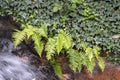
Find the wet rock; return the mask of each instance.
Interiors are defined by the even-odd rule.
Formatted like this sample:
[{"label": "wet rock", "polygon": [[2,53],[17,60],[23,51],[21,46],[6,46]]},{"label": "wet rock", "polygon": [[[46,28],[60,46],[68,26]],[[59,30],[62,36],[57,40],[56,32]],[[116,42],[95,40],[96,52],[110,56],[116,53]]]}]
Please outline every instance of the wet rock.
[{"label": "wet rock", "polygon": [[75,80],[120,80],[120,75],[119,77],[120,73],[120,66],[117,66],[111,63],[107,62],[105,63],[106,67],[105,65],[105,69],[102,73],[98,66],[96,67],[95,68],[93,72],[95,74],[91,74],[87,69],[84,69],[84,72],[78,73],[75,74]]},{"label": "wet rock", "polygon": [[8,39],[4,38],[0,38],[0,52],[12,52],[12,51],[14,48],[12,41],[11,41]]},{"label": "wet rock", "polygon": [[13,21],[12,17],[8,16],[0,16],[0,39],[1,37],[4,38],[9,38],[10,39],[13,31],[16,29],[20,29],[19,28],[20,25],[18,24],[14,21]]},{"label": "wet rock", "polygon": [[0,16],[0,31],[11,31],[15,29],[18,29],[20,25],[14,21],[12,17],[10,16]]}]

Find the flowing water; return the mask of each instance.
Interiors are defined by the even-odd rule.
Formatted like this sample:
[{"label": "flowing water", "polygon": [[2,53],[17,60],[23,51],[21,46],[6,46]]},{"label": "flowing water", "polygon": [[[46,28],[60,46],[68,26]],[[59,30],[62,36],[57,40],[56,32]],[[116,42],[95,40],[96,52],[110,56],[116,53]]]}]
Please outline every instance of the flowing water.
[{"label": "flowing water", "polygon": [[10,40],[6,39],[2,39],[4,38],[0,39],[0,80],[30,80],[34,79],[36,75],[35,74],[31,67],[30,66],[30,65],[24,62],[18,57],[12,54],[12,51],[14,47],[13,46],[12,42]]},{"label": "flowing water", "polygon": [[0,80],[31,80],[36,77],[35,76],[35,75],[31,68],[32,67],[30,67],[19,59],[18,57],[14,56],[10,53],[1,53],[0,58]]},{"label": "flowing water", "polygon": [[[52,68],[47,60],[42,58],[41,60],[37,55],[33,54],[34,52],[35,51],[31,51],[31,47],[30,49],[28,45],[27,47],[24,43],[16,48],[14,48],[12,40],[12,34],[15,29],[19,29],[21,27],[19,27],[20,25],[14,21],[11,17],[7,16],[0,16],[0,80],[60,80],[56,76]],[[23,57],[27,57],[29,59],[25,61],[24,62]],[[26,62],[27,61],[29,62]]]}]

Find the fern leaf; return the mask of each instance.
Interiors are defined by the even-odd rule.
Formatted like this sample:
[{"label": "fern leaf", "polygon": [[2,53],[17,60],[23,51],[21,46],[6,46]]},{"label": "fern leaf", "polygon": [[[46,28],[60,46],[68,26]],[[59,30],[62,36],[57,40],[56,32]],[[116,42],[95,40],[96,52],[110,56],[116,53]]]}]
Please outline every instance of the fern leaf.
[{"label": "fern leaf", "polygon": [[39,36],[47,37],[47,35],[43,29],[41,28],[40,28],[36,31],[35,32],[39,33]]},{"label": "fern leaf", "polygon": [[57,38],[56,36],[57,40],[56,45],[57,53],[59,54],[63,47],[63,40],[64,36],[60,34],[58,34]]},{"label": "fern leaf", "polygon": [[88,58],[90,61],[91,61],[94,56],[93,53],[93,49],[89,47],[88,46],[85,50],[85,54]]},{"label": "fern leaf", "polygon": [[47,26],[44,22],[44,25],[43,23],[41,28],[43,29],[45,36],[46,38],[48,33],[47,32]]},{"label": "fern leaf", "polygon": [[90,72],[92,73],[93,70],[95,65],[95,59],[91,59],[91,61],[86,57],[85,61],[85,65]]},{"label": "fern leaf", "polygon": [[26,37],[26,33],[24,31],[20,31],[18,29],[16,33],[15,31],[12,36],[14,41],[14,45],[15,47],[21,43],[25,38]]},{"label": "fern leaf", "polygon": [[57,63],[59,62],[55,60],[51,60],[50,62],[53,68],[56,75],[61,79],[62,77],[62,70],[60,64],[61,63]]},{"label": "fern leaf", "polygon": [[93,46],[93,51],[96,58],[97,60],[99,58],[100,50],[100,48],[96,46]]},{"label": "fern leaf", "polygon": [[72,46],[72,41],[71,37],[62,30],[60,30],[60,34],[63,35],[64,46],[67,50],[68,49]]},{"label": "fern leaf", "polygon": [[105,67],[105,65],[103,60],[100,56],[98,59],[98,64],[101,70],[103,71]]},{"label": "fern leaf", "polygon": [[47,28],[46,24],[42,24],[42,27],[38,28],[36,28],[35,33],[36,31],[39,35],[40,36],[46,37],[47,39]]},{"label": "fern leaf", "polygon": [[71,39],[68,35],[64,35],[65,41],[64,47],[67,49],[69,49],[72,45]]},{"label": "fern leaf", "polygon": [[55,53],[55,41],[56,43],[55,39],[51,38],[49,38],[47,43],[45,47],[46,52],[47,50],[46,56],[49,61],[54,55]]},{"label": "fern leaf", "polygon": [[83,58],[81,54],[76,51],[76,50],[71,49],[68,51],[70,66],[69,64],[70,68],[74,71],[78,71],[77,70],[81,71],[82,65],[82,58]]},{"label": "fern leaf", "polygon": [[37,34],[34,33],[34,35],[32,35],[32,38],[34,42],[34,47],[37,52],[39,55],[40,57],[41,55],[43,50],[43,46],[44,47],[42,42],[41,41],[41,37]]}]

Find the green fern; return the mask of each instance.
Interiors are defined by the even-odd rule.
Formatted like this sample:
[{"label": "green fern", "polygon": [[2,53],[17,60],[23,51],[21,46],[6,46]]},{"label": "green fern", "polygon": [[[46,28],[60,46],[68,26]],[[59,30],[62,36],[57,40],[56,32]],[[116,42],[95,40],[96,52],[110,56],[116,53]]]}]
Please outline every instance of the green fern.
[{"label": "green fern", "polygon": [[82,65],[85,65],[90,72],[92,73],[93,70],[95,66],[95,59],[93,57],[90,61],[89,58],[85,56],[83,60],[84,60],[84,64]]},{"label": "green fern", "polygon": [[57,53],[59,54],[63,47],[64,43],[63,38],[64,40],[64,36],[60,34],[58,34],[57,38],[56,36],[57,40],[56,45]]},{"label": "green fern", "polygon": [[62,30],[60,30],[60,34],[63,35],[63,40],[64,46],[63,44],[64,48],[69,49],[72,45],[72,41],[71,37]]},{"label": "green fern", "polygon": [[26,33],[23,31],[15,30],[18,32],[14,32],[13,35],[14,45],[15,47],[21,43],[25,38],[26,37]]},{"label": "green fern", "polygon": [[82,56],[84,55],[77,53],[79,52],[73,49],[70,49],[68,52],[69,60],[70,64],[69,64],[71,69],[74,71],[78,71],[77,70],[81,71],[82,65],[82,61],[84,57]]},{"label": "green fern", "polygon": [[[67,56],[68,54],[70,64],[69,64],[71,69],[74,71],[78,71],[77,70],[81,71],[82,65],[85,65],[92,74],[92,70],[93,71],[95,65],[95,61],[98,60],[98,64],[101,70],[103,71],[105,67],[104,62],[100,56],[99,57],[100,51],[100,50],[97,46],[89,47],[87,43],[82,42],[80,43],[81,47],[82,48],[78,48],[83,50],[76,50],[72,49],[72,41],[71,37],[67,33],[62,30],[60,30],[58,34],[57,34],[53,37],[52,38],[48,36],[47,29],[47,28],[46,24],[41,25],[41,27],[40,28],[34,27],[30,25],[26,24],[25,26],[24,24],[24,29],[22,31],[18,30],[15,31],[18,31],[13,33],[13,38],[15,47],[20,44],[23,40],[27,40],[32,39],[30,40],[34,41],[34,47],[36,51],[39,54],[40,58],[43,50],[43,48],[46,52],[46,57],[50,62],[57,76],[60,78],[62,77],[62,72],[60,64],[55,58],[56,55],[60,55],[58,54],[63,50],[61,49],[65,49],[62,51],[67,51]],[[42,40],[43,36],[44,37],[47,39],[47,43],[45,44]]]},{"label": "green fern", "polygon": [[72,45],[72,41],[70,36],[66,34],[63,30],[60,30],[58,34],[57,39],[56,48],[58,53],[59,55],[59,52],[63,49],[61,48],[69,49]]},{"label": "green fern", "polygon": [[92,73],[93,70],[95,65],[95,61],[98,60],[98,63],[101,70],[103,71],[105,67],[103,59],[99,56],[100,52],[100,51],[99,47],[95,46],[92,47],[94,48],[88,47],[85,49],[84,48],[85,52],[86,59],[83,60],[87,62],[83,65],[87,65],[86,66],[91,73]]},{"label": "green fern", "polygon": [[100,56],[98,59],[98,64],[101,70],[104,71],[105,65],[105,64],[102,58]]},{"label": "green fern", "polygon": [[41,40],[41,37],[37,34],[34,33],[32,36],[32,40],[34,41],[34,47],[37,52],[39,55],[40,56],[41,56],[43,49],[44,45],[43,47],[43,44]]},{"label": "green fern", "polygon": [[45,49],[47,52],[46,51],[46,56],[48,60],[52,59],[52,56],[53,58],[56,52],[56,49],[54,43],[55,45],[56,41],[54,38],[49,38],[47,43],[45,47]]},{"label": "green fern", "polygon": [[43,47],[43,42],[41,40],[42,37],[47,37],[47,26],[45,26],[45,24],[40,28],[34,27],[30,25],[27,24],[22,26],[24,26],[24,29],[22,31],[16,30],[18,31],[13,33],[13,38],[15,47],[20,44],[23,40],[28,39],[32,39],[34,42],[34,47],[38,54],[41,56],[43,49],[44,45]]},{"label": "green fern", "polygon": [[47,25],[45,23],[41,25],[41,29],[43,30],[40,31],[44,31],[42,33],[42,36],[47,38],[48,33],[46,32],[48,32],[47,29]]},{"label": "green fern", "polygon": [[77,51],[79,50],[69,49],[68,53],[69,59],[70,64],[69,64],[72,70],[75,71],[79,70],[80,72],[82,65],[85,65],[90,72],[92,73],[92,72],[94,68],[96,63],[95,64],[96,60],[98,60],[98,64],[101,70],[103,71],[105,67],[103,59],[99,56],[100,52],[100,51],[99,47],[96,46],[90,47],[85,43],[82,42],[81,47],[83,47],[79,49],[83,49],[79,51],[81,52]]},{"label": "green fern", "polygon": [[53,58],[50,62],[53,68],[56,75],[61,79],[62,77],[62,70],[59,62],[54,59]]}]

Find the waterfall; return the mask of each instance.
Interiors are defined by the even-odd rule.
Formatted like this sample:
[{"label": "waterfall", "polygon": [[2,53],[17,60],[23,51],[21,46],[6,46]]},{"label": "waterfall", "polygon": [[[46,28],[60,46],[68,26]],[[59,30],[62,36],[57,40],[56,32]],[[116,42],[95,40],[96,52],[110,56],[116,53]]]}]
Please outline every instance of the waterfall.
[{"label": "waterfall", "polygon": [[23,62],[17,57],[13,55],[10,53],[0,53],[1,54],[0,57],[0,80],[31,80],[35,78],[35,74],[34,73],[29,65]]},{"label": "waterfall", "polygon": [[13,48],[13,44],[10,40],[6,39],[0,39],[0,80],[33,80],[35,77],[36,76],[35,73],[30,66],[30,65],[22,61],[19,57],[12,54],[12,51],[14,47]]}]

